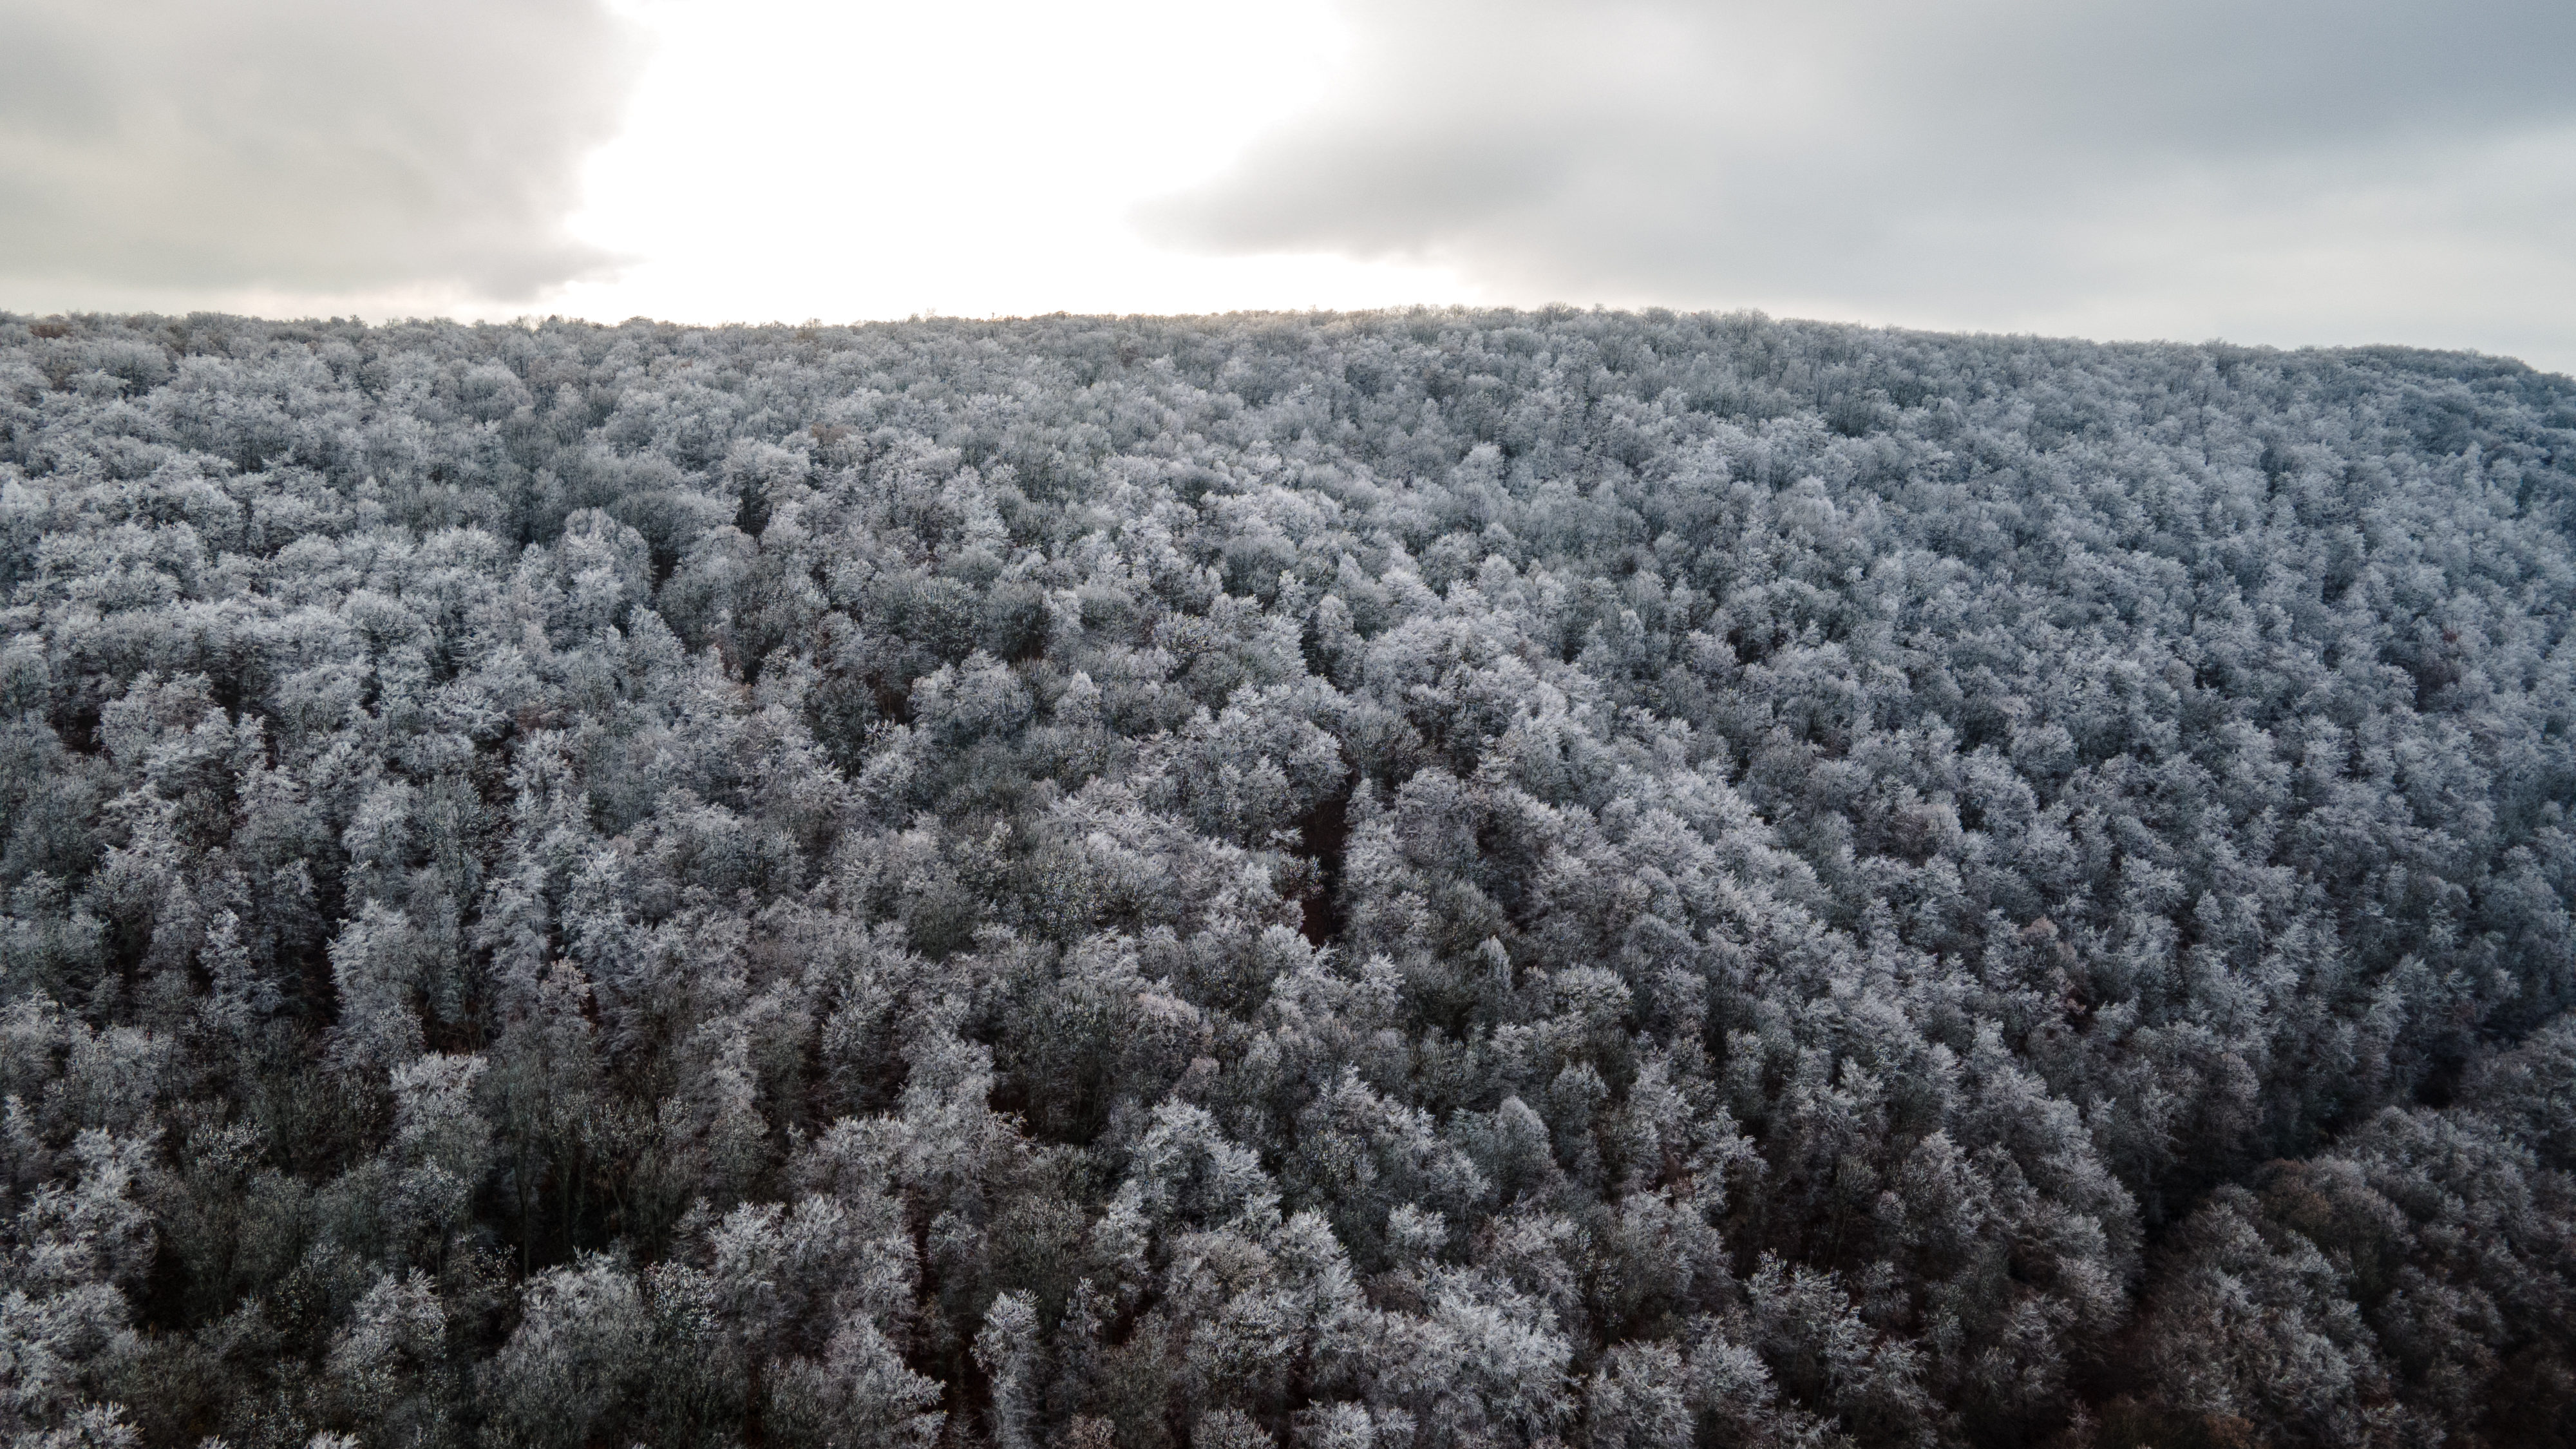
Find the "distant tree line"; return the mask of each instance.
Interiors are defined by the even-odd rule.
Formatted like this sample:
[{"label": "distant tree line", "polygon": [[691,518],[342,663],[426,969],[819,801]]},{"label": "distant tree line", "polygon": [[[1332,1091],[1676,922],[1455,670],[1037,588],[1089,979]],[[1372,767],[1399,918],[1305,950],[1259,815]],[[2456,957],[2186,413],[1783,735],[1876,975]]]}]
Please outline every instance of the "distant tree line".
[{"label": "distant tree line", "polygon": [[1693,1447],[2576,1444],[2576,382],[2477,355],[2098,344],[1556,309],[701,329],[0,316],[0,1428],[17,1446],[842,1446],[865,1449],[1660,1449]]}]

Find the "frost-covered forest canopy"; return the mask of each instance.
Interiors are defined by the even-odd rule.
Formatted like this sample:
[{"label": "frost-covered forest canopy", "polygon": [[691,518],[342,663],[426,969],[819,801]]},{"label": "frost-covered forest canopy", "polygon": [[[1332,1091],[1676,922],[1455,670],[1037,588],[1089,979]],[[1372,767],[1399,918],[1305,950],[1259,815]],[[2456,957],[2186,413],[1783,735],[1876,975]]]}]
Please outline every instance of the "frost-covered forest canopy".
[{"label": "frost-covered forest canopy", "polygon": [[2519,1445],[2576,1441],[2576,564],[2576,382],[2476,355],[2077,343],[1569,309],[728,329],[0,317],[0,1432],[19,1445],[839,1445],[883,1449],[1679,1449],[1693,1445]]}]

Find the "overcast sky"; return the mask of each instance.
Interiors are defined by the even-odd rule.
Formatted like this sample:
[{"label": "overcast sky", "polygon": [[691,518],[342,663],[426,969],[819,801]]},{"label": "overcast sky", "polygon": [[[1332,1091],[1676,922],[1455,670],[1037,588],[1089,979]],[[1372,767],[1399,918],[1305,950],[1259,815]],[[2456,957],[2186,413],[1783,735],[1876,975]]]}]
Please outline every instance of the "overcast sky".
[{"label": "overcast sky", "polygon": [[877,3],[873,0],[447,0],[417,7],[346,0],[0,0],[0,307],[670,317],[696,321],[1490,302],[1737,308],[1915,326],[2301,344],[2388,341],[2481,348],[2576,371],[2576,4],[2555,0],[2084,3],[2080,0],[1358,0]]}]

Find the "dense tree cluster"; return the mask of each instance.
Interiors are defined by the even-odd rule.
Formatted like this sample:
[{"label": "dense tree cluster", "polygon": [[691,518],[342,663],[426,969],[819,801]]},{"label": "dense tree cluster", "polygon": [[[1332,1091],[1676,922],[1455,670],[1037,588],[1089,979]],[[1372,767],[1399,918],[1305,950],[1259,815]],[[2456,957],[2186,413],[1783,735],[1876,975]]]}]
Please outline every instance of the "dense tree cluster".
[{"label": "dense tree cluster", "polygon": [[842,1445],[881,1449],[1683,1449],[1687,1446],[2576,1443],[2576,385],[2481,357],[1953,338],[1729,317],[1554,310],[754,328],[277,324],[222,317],[0,319],[0,1431],[17,1445]]}]

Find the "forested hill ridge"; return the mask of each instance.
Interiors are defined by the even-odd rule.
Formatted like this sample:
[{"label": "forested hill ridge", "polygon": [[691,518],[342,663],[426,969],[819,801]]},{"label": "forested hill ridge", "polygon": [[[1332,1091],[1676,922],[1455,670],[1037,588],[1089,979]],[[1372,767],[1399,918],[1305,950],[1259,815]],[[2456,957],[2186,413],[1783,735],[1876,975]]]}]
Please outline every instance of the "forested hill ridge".
[{"label": "forested hill ridge", "polygon": [[2535,1445],[2576,1443],[2576,381],[2477,355],[2083,343],[1560,309],[698,329],[0,317],[0,1432],[13,1446],[858,1446],[885,1449],[1675,1449],[1696,1445]]}]

